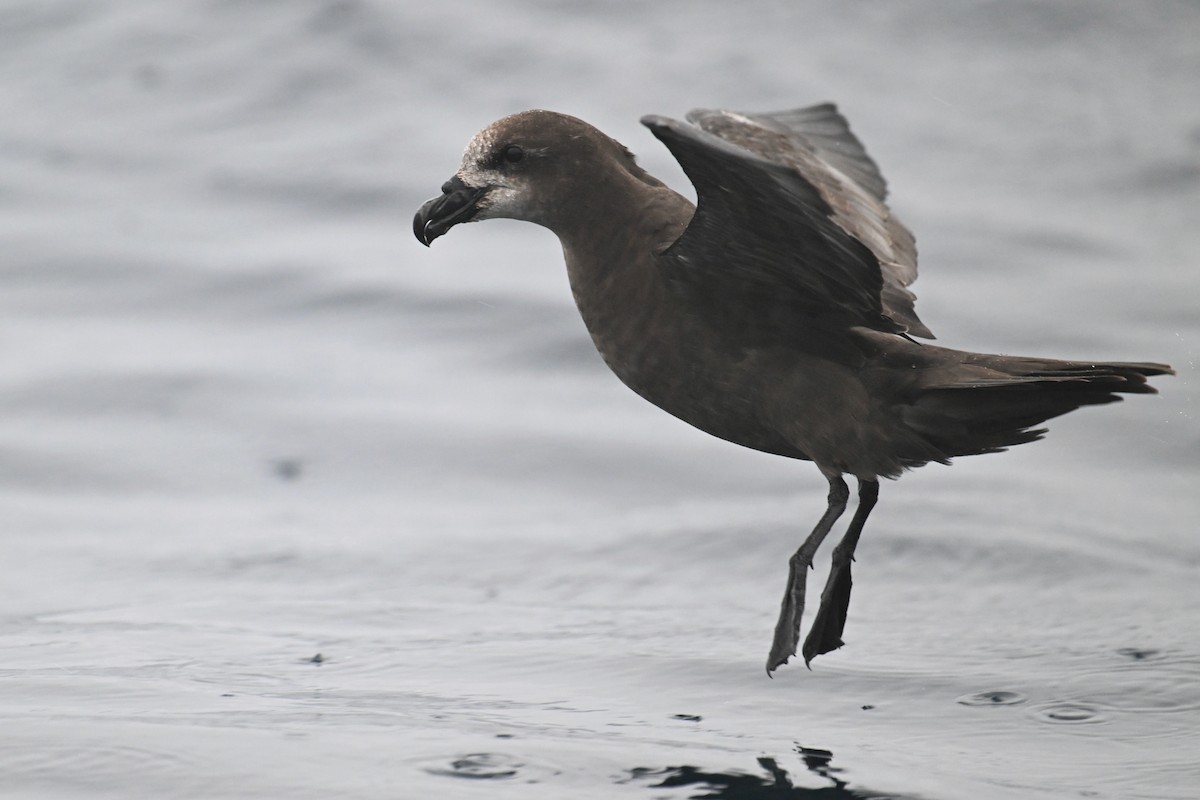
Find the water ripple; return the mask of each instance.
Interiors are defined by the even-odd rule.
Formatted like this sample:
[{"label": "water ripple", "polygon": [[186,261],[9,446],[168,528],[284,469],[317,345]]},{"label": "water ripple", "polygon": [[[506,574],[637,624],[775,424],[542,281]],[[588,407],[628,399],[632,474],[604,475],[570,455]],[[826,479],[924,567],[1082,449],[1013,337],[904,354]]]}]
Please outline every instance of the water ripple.
[{"label": "water ripple", "polygon": [[1070,683],[1080,696],[1100,706],[1125,713],[1137,714],[1191,712],[1200,711],[1200,693],[1195,689],[1200,683],[1200,656],[1176,654],[1149,649],[1124,648],[1117,652],[1129,660],[1115,664],[1109,663],[1078,671],[1071,676]]},{"label": "water ripple", "polygon": [[424,766],[424,771],[432,775],[473,780],[501,780],[506,781],[519,779],[526,783],[539,783],[548,778],[560,774],[557,770],[543,766],[531,764],[527,761],[508,754],[488,752],[479,752],[448,757],[434,760],[435,763]]},{"label": "water ripple", "polygon": [[19,778],[52,779],[64,773],[85,774],[98,786],[110,779],[120,779],[130,775],[179,779],[195,773],[199,766],[189,759],[174,753],[162,752],[143,747],[127,745],[78,744],[59,746],[40,744],[27,746],[6,747],[0,758],[0,772],[6,776],[6,780],[15,782]]},{"label": "water ripple", "polygon": [[1016,692],[1001,690],[990,690],[962,696],[956,699],[961,705],[974,706],[1016,705],[1026,702],[1026,697]]},{"label": "water ripple", "polygon": [[1049,723],[1067,724],[1104,723],[1109,721],[1108,717],[1092,706],[1083,703],[1063,702],[1055,702],[1036,708],[1033,712],[1033,717],[1038,720]]}]

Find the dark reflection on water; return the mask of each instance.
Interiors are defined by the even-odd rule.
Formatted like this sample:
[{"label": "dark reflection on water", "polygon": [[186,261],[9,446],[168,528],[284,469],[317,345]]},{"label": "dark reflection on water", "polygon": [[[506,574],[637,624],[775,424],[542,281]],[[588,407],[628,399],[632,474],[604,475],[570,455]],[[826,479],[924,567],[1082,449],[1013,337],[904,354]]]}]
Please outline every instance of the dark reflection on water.
[{"label": "dark reflection on water", "polygon": [[833,754],[829,751],[798,746],[797,750],[808,770],[829,781],[832,785],[818,788],[797,787],[793,782],[787,770],[781,767],[775,759],[770,757],[759,757],[757,761],[764,774],[751,774],[738,771],[712,772],[693,766],[668,767],[663,769],[637,768],[630,770],[630,778],[621,783],[657,780],[650,788],[696,787],[698,793],[687,795],[695,800],[762,800],[766,798],[787,798],[811,800],[916,800],[915,796],[884,793],[858,788],[850,789],[848,782],[837,776],[841,769],[830,766]]}]

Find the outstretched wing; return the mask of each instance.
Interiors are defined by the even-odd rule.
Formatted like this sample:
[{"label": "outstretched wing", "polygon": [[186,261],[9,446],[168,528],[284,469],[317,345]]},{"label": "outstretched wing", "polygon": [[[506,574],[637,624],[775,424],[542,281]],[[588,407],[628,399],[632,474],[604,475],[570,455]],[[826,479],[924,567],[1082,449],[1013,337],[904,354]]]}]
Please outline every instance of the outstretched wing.
[{"label": "outstretched wing", "polygon": [[698,210],[682,236],[660,256],[660,264],[694,301],[703,294],[714,302],[747,304],[757,318],[827,330],[860,326],[933,338],[912,309],[915,298],[906,288],[916,277],[915,245],[911,234],[892,217],[884,202],[887,184],[835,108],[829,104],[796,111],[755,115],[721,111],[695,111],[687,116],[692,125],[653,115],[642,120],[672,152],[694,184],[698,195]]}]

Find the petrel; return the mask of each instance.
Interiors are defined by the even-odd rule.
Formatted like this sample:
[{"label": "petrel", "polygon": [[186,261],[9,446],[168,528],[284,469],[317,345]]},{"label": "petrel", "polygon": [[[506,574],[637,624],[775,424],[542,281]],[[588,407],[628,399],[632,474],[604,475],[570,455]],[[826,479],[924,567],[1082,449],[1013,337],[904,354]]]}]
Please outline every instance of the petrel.
[{"label": "petrel", "polygon": [[702,431],[748,448],[814,463],[829,483],[827,506],[816,526],[790,559],[787,584],[766,665],[768,675],[796,654],[809,569],[817,550],[848,504],[847,474],[858,481],[858,506],[833,555],[831,570],[802,652],[805,662],[843,646],[854,551],[879,492],[879,482],[930,462],[949,463],[953,457],[997,452],[1043,437],[1039,423],[1083,406],[1116,402],[1121,394],[1155,393],[1146,378],[1174,373],[1167,364],[1072,361],[966,352],[917,342],[935,337],[915,313],[916,249],[913,236],[886,206],[886,184],[878,168],[832,103],[771,114],[696,109],[683,122],[655,115],[640,120],[671,151],[696,189],[696,206],[639,167],[627,148],[580,119],[544,110],[526,111],[497,120],[472,137],[456,174],[414,216],[414,235],[427,246],[458,223],[495,218],[523,219],[551,229],[561,240],[573,296],[594,344],[612,371],[638,395]]}]

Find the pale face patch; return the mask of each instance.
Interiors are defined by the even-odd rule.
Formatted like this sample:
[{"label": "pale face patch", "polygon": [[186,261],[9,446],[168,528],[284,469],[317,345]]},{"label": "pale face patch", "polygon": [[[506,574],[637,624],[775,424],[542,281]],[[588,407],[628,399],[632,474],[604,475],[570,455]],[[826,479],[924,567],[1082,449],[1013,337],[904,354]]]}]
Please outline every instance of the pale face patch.
[{"label": "pale face patch", "polygon": [[481,164],[485,162],[494,151],[497,143],[494,124],[478,132],[467,145],[464,151],[461,164],[462,169],[466,169],[469,165]]},{"label": "pale face patch", "polygon": [[491,167],[498,144],[495,124],[476,133],[466,147],[457,177],[470,187],[487,188],[487,192],[477,203],[478,211],[473,219],[507,218],[539,222],[531,198],[532,192],[528,181],[518,174]]}]

